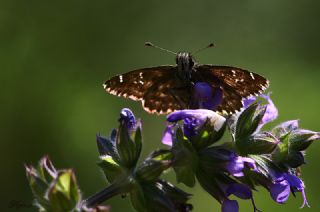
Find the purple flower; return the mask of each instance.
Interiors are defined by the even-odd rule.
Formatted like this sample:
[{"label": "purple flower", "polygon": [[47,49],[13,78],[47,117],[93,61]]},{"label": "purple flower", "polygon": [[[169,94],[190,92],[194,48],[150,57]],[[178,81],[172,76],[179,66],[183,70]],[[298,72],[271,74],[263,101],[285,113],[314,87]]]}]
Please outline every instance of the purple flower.
[{"label": "purple flower", "polygon": [[268,102],[265,114],[264,115],[260,124],[263,125],[274,120],[278,117],[278,111],[270,97],[271,93],[267,94],[269,95],[262,94],[261,97],[265,99]]},{"label": "purple flower", "polygon": [[[196,134],[198,129],[202,127],[206,122],[211,125],[214,129],[215,131],[219,131],[222,127],[223,126],[226,119],[225,118],[210,110],[204,109],[198,109],[194,110],[182,110],[176,111],[172,113],[167,116],[167,120],[168,122],[175,123],[182,120],[183,122],[183,129],[185,136],[189,137],[194,135]],[[171,146],[172,144],[174,133],[174,128],[177,124],[168,124],[162,138],[162,143],[166,144]]]},{"label": "purple flower", "polygon": [[199,109],[203,109],[216,110],[219,105],[221,104],[223,95],[222,88],[218,87],[213,90],[212,86],[211,86],[207,83],[203,82],[199,82],[194,85],[194,91],[193,95],[194,107]]},{"label": "purple flower", "polygon": [[237,201],[235,200],[231,200],[227,199],[223,201],[221,207],[221,211],[224,212],[238,212],[239,210],[239,206]]},{"label": "purple flower", "polygon": [[254,211],[259,211],[256,206],[254,202],[251,189],[246,185],[238,183],[233,183],[229,184],[220,184],[223,186],[221,187],[227,198],[224,199],[222,203],[221,210],[223,212],[238,212],[239,210],[239,206],[237,201],[235,200],[230,200],[228,197],[231,195],[233,195],[241,199],[242,199],[246,200],[251,199],[254,209]]},{"label": "purple flower", "polygon": [[301,208],[305,206],[306,204],[309,208],[310,207],[307,200],[304,189],[305,189],[304,183],[301,179],[294,175],[286,173],[281,173],[277,180],[276,178],[273,183],[269,186],[269,191],[271,196],[273,200],[281,204],[282,204],[287,201],[291,192],[301,192],[303,197],[303,203],[301,207]]},{"label": "purple flower", "polygon": [[[214,130],[216,131],[220,130],[222,126],[223,126],[226,119],[222,116],[210,110],[205,109],[187,110],[189,109],[185,110],[182,110],[176,111],[172,113],[167,116],[167,121],[172,122],[177,122],[181,120],[187,120],[186,123],[190,125],[194,125],[194,127],[201,127],[206,121],[213,126]],[[193,122],[189,121],[193,119]]]},{"label": "purple flower", "polygon": [[174,129],[173,129],[175,126],[175,124],[171,124],[171,125],[168,124],[162,137],[162,143],[169,146],[172,146],[174,133]]},{"label": "purple flower", "polygon": [[120,121],[120,123],[125,125],[128,129],[130,131],[135,130],[136,128],[137,123],[134,115],[132,111],[128,108],[123,108],[120,113],[119,123]]},{"label": "purple flower", "polygon": [[227,163],[226,168],[228,172],[229,173],[234,176],[236,177],[240,177],[244,176],[243,170],[245,167],[255,170],[253,171],[257,171],[257,168],[254,160],[250,158],[246,157],[237,156],[234,152],[230,157],[231,160]]}]

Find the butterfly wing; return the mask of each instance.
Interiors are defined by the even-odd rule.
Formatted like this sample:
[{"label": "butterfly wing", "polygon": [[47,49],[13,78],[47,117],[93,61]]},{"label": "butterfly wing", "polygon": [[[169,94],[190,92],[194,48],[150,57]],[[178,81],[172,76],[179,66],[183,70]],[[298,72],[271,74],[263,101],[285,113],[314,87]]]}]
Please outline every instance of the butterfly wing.
[{"label": "butterfly wing", "polygon": [[223,91],[223,99],[221,105],[216,110],[223,112],[232,113],[241,109],[243,104],[242,105],[242,100],[252,95],[257,95],[263,92],[269,85],[269,81],[265,78],[255,73],[249,71],[234,67],[224,66],[204,65],[200,65],[196,67],[196,74],[199,82],[202,80],[210,84],[214,87],[219,86]]},{"label": "butterfly wing", "polygon": [[176,77],[176,66],[158,66],[160,67],[145,68],[136,70],[120,75],[113,77],[109,80],[108,80],[103,84],[104,88],[108,93],[137,101],[141,101],[144,109],[149,113],[166,114],[176,110],[187,108],[187,104],[190,97],[190,93],[188,90],[179,88],[179,81]]}]

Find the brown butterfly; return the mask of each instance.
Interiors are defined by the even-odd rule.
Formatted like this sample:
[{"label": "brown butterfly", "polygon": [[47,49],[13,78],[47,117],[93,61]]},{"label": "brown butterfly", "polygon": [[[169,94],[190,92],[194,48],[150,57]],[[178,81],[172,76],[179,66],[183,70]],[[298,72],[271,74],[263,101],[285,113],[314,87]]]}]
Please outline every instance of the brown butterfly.
[{"label": "brown butterfly", "polygon": [[[252,95],[257,95],[263,92],[269,86],[269,81],[265,78],[255,73],[235,67],[228,66],[206,65],[197,64],[190,53],[181,52],[175,53],[161,48],[150,43],[146,43],[147,46],[152,46],[176,54],[176,65],[170,65],[139,69],[131,71],[127,73],[115,76],[105,82],[103,86],[108,93],[122,97],[131,99],[135,101],[141,101],[144,109],[149,113],[166,114],[177,110],[193,108],[193,86],[198,82],[205,82],[212,86],[213,91],[222,90],[222,100],[216,109],[216,111],[230,114],[240,110],[243,106],[242,100]],[[212,43],[207,47],[213,47]]]}]

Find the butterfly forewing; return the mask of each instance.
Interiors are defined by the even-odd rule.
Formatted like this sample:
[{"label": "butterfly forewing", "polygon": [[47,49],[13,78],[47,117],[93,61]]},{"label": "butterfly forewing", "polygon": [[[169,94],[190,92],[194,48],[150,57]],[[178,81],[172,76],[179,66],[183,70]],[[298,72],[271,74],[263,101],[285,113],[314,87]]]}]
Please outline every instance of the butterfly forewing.
[{"label": "butterfly forewing", "polygon": [[104,88],[108,93],[122,97],[129,98],[136,101],[142,101],[143,108],[150,113],[166,114],[175,110],[183,109],[189,106],[185,103],[189,101],[190,92],[185,89],[175,89],[181,83],[175,78],[176,70],[176,66],[158,66],[160,67],[155,67],[136,70],[120,75],[114,77],[104,83]]},{"label": "butterfly forewing", "polygon": [[158,66],[160,67],[147,68],[135,70],[130,72],[113,77],[105,82],[103,86],[106,91],[114,95],[122,97],[129,98],[135,100],[142,100],[144,95],[148,90],[149,88],[153,86],[156,81],[160,78],[165,77],[172,74],[173,66]]}]

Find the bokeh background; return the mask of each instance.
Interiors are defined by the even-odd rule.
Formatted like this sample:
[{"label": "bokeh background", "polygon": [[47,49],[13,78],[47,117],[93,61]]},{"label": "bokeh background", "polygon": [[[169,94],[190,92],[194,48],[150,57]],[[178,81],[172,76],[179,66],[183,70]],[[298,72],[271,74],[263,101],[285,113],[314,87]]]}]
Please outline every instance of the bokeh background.
[{"label": "bokeh background", "polygon": [[[23,163],[36,163],[44,154],[48,154],[58,168],[71,167],[75,169],[79,183],[85,198],[107,185],[102,174],[95,164],[98,156],[96,149],[95,137],[96,133],[108,134],[111,129],[117,126],[117,120],[120,109],[129,106],[144,122],[144,155],[158,147],[163,147],[160,141],[165,119],[145,113],[139,103],[106,94],[101,85],[109,77],[138,68],[174,63],[174,56],[151,48],[145,48],[143,42],[149,41],[174,51],[193,51],[212,42],[216,43],[216,48],[204,51],[196,55],[197,60],[204,63],[238,66],[266,76],[271,82],[270,90],[274,101],[279,110],[280,115],[276,123],[290,119],[300,119],[303,128],[320,131],[319,117],[320,41],[320,2],[315,0],[294,1],[286,0],[255,1],[257,0],[227,1],[203,0],[198,1],[184,0],[101,1],[71,0],[67,1],[33,0],[28,1],[10,0],[0,0],[0,7],[0,132],[1,190],[0,206],[1,211],[9,211],[14,209],[8,207],[11,200],[19,200],[25,203],[32,203],[32,196],[25,177]],[[257,205],[264,211],[320,211],[320,183],[319,178],[320,144],[315,142],[308,152],[307,158],[308,164],[303,167],[303,178],[307,187],[306,193],[312,208],[299,210],[302,200],[299,194],[295,200],[292,195],[286,205],[279,205],[272,201],[268,193],[261,188],[255,195]],[[219,211],[221,206],[198,186],[187,190],[195,194],[192,201],[195,212]],[[133,211],[128,199],[115,198],[107,202],[112,205],[114,211]],[[240,201],[241,206],[240,211],[253,211],[249,202]],[[174,175],[169,173],[168,178],[174,180]],[[35,211],[35,209],[19,209],[23,211]]]}]

